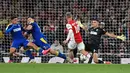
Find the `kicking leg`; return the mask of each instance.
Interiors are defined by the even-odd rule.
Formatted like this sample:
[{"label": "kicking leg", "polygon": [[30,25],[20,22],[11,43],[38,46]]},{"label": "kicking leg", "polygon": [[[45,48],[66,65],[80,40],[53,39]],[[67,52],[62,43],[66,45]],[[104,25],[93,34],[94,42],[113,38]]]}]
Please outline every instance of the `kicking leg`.
[{"label": "kicking leg", "polygon": [[79,43],[77,46],[79,51],[84,55],[89,58],[90,58],[90,56],[89,52],[85,51],[85,46],[83,42]]},{"label": "kicking leg", "polygon": [[64,59],[66,59],[66,55],[59,52],[55,50],[51,49],[50,48],[50,53],[59,57],[60,57]]},{"label": "kicking leg", "polygon": [[40,55],[44,55],[42,53],[43,49],[41,48],[40,48],[33,43],[32,42],[28,42],[27,46],[33,47],[36,51],[38,51]]},{"label": "kicking leg", "polygon": [[83,49],[80,51],[83,55],[84,55],[89,58],[91,57],[89,53],[90,52],[88,52]]}]

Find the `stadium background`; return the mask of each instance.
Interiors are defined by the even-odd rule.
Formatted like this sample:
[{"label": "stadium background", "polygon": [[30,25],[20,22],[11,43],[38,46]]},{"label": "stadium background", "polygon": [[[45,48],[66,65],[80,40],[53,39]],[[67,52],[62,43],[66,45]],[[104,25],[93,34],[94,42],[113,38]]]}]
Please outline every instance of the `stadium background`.
[{"label": "stadium background", "polygon": [[[66,31],[65,26],[66,22],[65,17],[64,18],[66,12],[69,11],[73,13],[74,17],[77,15],[79,15],[81,16],[81,20],[84,25],[90,25],[90,19],[93,18],[98,18],[101,22],[101,26],[105,28],[106,31],[114,33],[118,35],[124,34],[127,38],[127,39],[125,42],[115,39],[104,36],[102,37],[102,41],[99,52],[99,57],[106,61],[110,61],[113,63],[117,64],[121,63],[121,58],[130,58],[130,35],[129,37],[130,31],[130,1],[128,0],[0,0],[0,30],[4,33],[6,27],[12,14],[16,15],[20,18],[20,22],[24,25],[22,26],[26,26],[26,18],[29,16],[35,16],[36,20],[40,26],[41,29],[43,33],[47,36],[49,43],[53,44],[54,40],[59,40],[61,44],[63,43],[62,42],[66,37]],[[3,62],[3,57],[6,57],[9,51],[10,46],[11,42],[11,36],[6,34],[4,37],[0,37],[0,62]],[[83,38],[85,43],[87,42],[88,38],[87,32],[81,29],[82,35]],[[50,56],[44,57],[43,55],[42,60],[42,62],[46,62],[49,60]],[[67,53],[67,49],[66,46],[62,45],[65,51],[62,52]],[[20,57],[16,57],[16,62],[19,62],[21,58],[21,55]]]}]

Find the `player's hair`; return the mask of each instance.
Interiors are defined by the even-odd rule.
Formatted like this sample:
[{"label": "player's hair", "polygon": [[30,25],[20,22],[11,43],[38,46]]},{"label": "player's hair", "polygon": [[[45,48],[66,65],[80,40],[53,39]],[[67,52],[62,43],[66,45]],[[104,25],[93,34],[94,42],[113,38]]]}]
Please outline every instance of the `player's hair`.
[{"label": "player's hair", "polygon": [[67,18],[71,18],[72,17],[72,13],[70,12],[66,12],[66,16]]},{"label": "player's hair", "polygon": [[97,19],[91,19],[91,21],[96,21],[100,23],[101,22]]},{"label": "player's hair", "polygon": [[34,16],[29,16],[28,18],[36,19],[34,17]]},{"label": "player's hair", "polygon": [[97,25],[101,25],[100,21],[97,19],[91,19],[91,21],[96,21],[100,24]]},{"label": "player's hair", "polygon": [[10,20],[11,19],[12,20],[18,17],[14,16],[11,16]]}]

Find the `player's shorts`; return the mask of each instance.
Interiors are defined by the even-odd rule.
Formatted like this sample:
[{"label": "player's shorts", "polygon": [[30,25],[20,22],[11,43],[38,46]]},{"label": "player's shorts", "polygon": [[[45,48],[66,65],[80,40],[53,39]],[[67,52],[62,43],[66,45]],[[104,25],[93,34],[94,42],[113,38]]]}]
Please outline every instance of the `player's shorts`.
[{"label": "player's shorts", "polygon": [[82,50],[85,49],[85,46],[83,42],[79,43],[78,44],[72,41],[69,41],[68,46],[69,49],[75,49],[77,47],[78,50]]},{"label": "player's shorts", "polygon": [[96,45],[87,43],[86,45],[85,43],[85,50],[93,53],[95,52],[98,53],[99,45]]},{"label": "player's shorts", "polygon": [[[32,42],[39,47],[40,47],[44,50],[46,50],[50,48],[50,44],[44,42],[44,41],[48,42],[46,40],[42,41],[43,40],[36,40]],[[43,37],[43,39],[44,39],[44,38]]]},{"label": "player's shorts", "polygon": [[19,49],[20,45],[21,46],[27,47],[27,44],[30,42],[28,40],[24,39],[22,40],[14,40],[12,43],[11,47],[18,49]]}]

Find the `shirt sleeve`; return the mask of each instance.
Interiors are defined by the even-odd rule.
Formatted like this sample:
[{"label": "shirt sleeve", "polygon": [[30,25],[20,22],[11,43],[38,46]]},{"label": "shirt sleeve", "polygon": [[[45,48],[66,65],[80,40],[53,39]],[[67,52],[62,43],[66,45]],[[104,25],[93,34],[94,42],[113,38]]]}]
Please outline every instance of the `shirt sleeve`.
[{"label": "shirt sleeve", "polygon": [[69,30],[73,28],[72,27],[70,24],[66,24],[66,28]]},{"label": "shirt sleeve", "polygon": [[67,36],[66,40],[69,41],[72,36],[73,36],[73,32],[72,29],[70,29]]},{"label": "shirt sleeve", "polygon": [[101,28],[101,33],[103,36],[106,32],[107,31],[103,28]]},{"label": "shirt sleeve", "polygon": [[8,33],[12,31],[14,27],[13,25],[9,24],[6,28],[5,34],[6,33]]},{"label": "shirt sleeve", "polygon": [[68,29],[68,34],[66,40],[69,41],[73,33],[72,28],[73,27],[69,24],[66,24],[66,28]]}]

